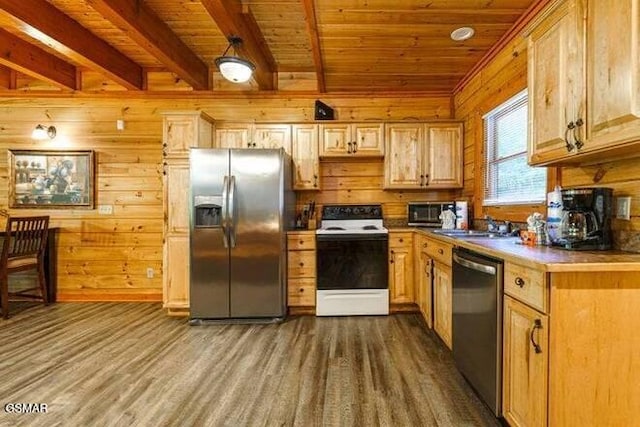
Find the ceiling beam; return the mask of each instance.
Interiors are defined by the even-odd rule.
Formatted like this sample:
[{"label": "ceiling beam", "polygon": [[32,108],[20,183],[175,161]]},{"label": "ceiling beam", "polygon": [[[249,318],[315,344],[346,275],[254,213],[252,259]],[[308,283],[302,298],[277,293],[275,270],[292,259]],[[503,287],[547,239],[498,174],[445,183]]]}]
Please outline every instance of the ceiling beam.
[{"label": "ceiling beam", "polygon": [[75,90],[79,88],[76,76],[76,67],[49,53],[0,28],[0,63],[28,75],[54,84],[63,88]]},{"label": "ceiling beam", "polygon": [[243,40],[242,44],[237,47],[237,52],[243,57],[251,61],[256,67],[253,77],[261,90],[276,90],[275,72],[276,68],[275,60],[250,10],[243,8],[241,0],[200,0],[203,5],[222,32],[226,37],[237,36]]},{"label": "ceiling beam", "polygon": [[86,3],[98,12],[105,18],[121,29],[140,46],[166,66],[169,70],[175,73],[195,89],[200,90],[206,90],[210,88],[210,75],[209,68],[170,28],[166,23],[159,18],[155,12],[142,1],[120,0],[86,0]]},{"label": "ceiling beam", "polygon": [[140,66],[56,8],[45,0],[0,0],[0,8],[19,20],[21,24],[19,28],[30,36],[55,49],[62,54],[88,67],[104,74],[111,79],[128,89],[143,90],[143,71]]},{"label": "ceiling beam", "polygon": [[322,93],[326,92],[325,76],[323,60],[320,46],[320,42],[315,11],[314,0],[302,0],[305,14],[305,19],[311,45],[313,57],[316,70],[318,91]]}]

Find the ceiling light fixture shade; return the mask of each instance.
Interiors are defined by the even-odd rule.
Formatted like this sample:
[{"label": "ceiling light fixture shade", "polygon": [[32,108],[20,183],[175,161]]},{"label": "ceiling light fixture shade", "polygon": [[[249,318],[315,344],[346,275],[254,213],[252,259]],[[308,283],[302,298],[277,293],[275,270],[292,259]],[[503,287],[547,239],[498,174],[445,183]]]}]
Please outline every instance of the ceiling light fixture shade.
[{"label": "ceiling light fixture shade", "polygon": [[39,140],[44,140],[48,137],[49,139],[53,139],[56,137],[57,133],[55,126],[44,127],[44,125],[38,124],[34,129],[31,135],[32,139]]},{"label": "ceiling light fixture shade", "polygon": [[451,38],[455,41],[463,41],[469,39],[474,35],[475,31],[473,28],[469,27],[461,27],[456,29],[451,32]]},{"label": "ceiling light fixture shade", "polygon": [[[249,61],[241,58],[237,56],[235,49],[238,46],[242,43],[242,38],[232,36],[228,38],[229,44],[223,55],[215,59],[215,63],[224,78],[234,83],[245,83],[250,79],[256,67]],[[234,51],[234,56],[227,56],[228,51],[233,47]]]}]

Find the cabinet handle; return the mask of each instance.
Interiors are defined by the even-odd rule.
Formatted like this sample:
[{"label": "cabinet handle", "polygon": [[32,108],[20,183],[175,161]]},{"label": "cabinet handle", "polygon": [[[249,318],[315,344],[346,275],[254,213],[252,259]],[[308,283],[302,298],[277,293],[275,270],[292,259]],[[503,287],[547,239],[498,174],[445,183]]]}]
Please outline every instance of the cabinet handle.
[{"label": "cabinet handle", "polygon": [[422,175],[424,174],[420,175],[420,186],[424,186],[424,175]]},{"label": "cabinet handle", "polygon": [[165,157],[167,156],[167,152],[163,150],[162,154],[164,158]]},{"label": "cabinet handle", "polygon": [[429,174],[425,174],[425,181],[424,186],[427,186],[429,182]]},{"label": "cabinet handle", "polygon": [[569,142],[569,132],[575,128],[575,126],[574,122],[569,122],[569,123],[565,132],[565,146],[567,150],[567,152],[571,152],[575,147],[573,143]]},{"label": "cabinet handle", "polygon": [[162,145],[165,149],[168,145],[167,143],[163,143]]},{"label": "cabinet handle", "polygon": [[318,186],[318,175],[316,174],[314,174],[314,181],[313,186],[316,187]]},{"label": "cabinet handle", "polygon": [[573,130],[573,134],[575,143],[575,146],[578,150],[582,148],[584,144],[579,138],[578,134],[577,133],[578,128],[582,126],[584,123],[582,119],[578,118],[579,119],[575,122],[575,126]]},{"label": "cabinet handle", "polygon": [[542,353],[542,350],[539,344],[535,342],[534,338],[534,334],[536,329],[542,329],[542,323],[540,319],[535,319],[534,324],[531,330],[530,337],[531,344],[533,345],[536,354],[538,354]]},{"label": "cabinet handle", "polygon": [[390,263],[393,264],[394,262],[394,250],[390,250],[391,257],[390,258]]},{"label": "cabinet handle", "polygon": [[348,151],[347,149],[348,154],[351,154],[352,152],[352,143],[350,142],[347,143],[348,147]]},{"label": "cabinet handle", "polygon": [[[356,153],[357,151],[357,141],[353,141],[353,153]],[[364,136],[362,139],[364,140]]]},{"label": "cabinet handle", "polygon": [[515,284],[520,287],[523,288],[525,284],[525,280],[520,277],[516,277],[515,280]]}]

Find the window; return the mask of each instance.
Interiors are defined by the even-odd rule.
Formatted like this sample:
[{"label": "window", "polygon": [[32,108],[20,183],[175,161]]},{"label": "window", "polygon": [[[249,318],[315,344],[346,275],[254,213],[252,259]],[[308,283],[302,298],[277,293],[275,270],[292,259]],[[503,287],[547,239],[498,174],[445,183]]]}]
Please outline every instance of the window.
[{"label": "window", "polygon": [[546,196],[546,168],[527,166],[527,152],[528,102],[526,90],[521,92],[484,116],[484,131],[486,159],[484,205],[536,203],[544,202]]}]

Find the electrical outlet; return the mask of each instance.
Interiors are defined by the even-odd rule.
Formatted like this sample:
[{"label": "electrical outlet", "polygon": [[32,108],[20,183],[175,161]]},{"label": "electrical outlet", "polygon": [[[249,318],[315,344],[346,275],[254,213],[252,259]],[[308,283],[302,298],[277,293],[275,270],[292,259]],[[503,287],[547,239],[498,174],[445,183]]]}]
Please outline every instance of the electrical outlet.
[{"label": "electrical outlet", "polygon": [[113,206],[111,205],[99,205],[98,208],[98,213],[101,215],[109,215],[113,214]]},{"label": "electrical outlet", "polygon": [[631,202],[631,197],[625,196],[627,197],[617,197],[617,214],[615,218],[625,220],[630,220]]},{"label": "electrical outlet", "polygon": [[150,267],[149,266],[146,270],[147,279],[148,278],[150,279],[154,277],[154,269]]}]

